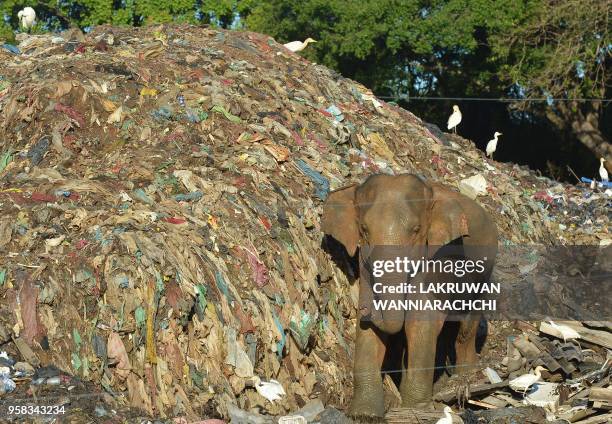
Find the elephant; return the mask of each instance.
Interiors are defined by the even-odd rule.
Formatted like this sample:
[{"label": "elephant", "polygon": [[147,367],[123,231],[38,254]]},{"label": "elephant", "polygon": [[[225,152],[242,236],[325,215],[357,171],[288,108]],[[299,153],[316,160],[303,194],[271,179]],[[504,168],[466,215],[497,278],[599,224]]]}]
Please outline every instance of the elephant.
[{"label": "elephant", "polygon": [[[374,316],[370,303],[373,297],[371,270],[372,258],[364,258],[361,253],[366,246],[424,246],[428,258],[441,251],[440,246],[460,245],[465,258],[487,255],[488,259],[480,275],[484,280],[490,277],[497,252],[497,228],[489,214],[475,201],[444,185],[426,181],[419,176],[411,174],[390,175],[375,174],[368,177],[363,183],[350,185],[330,192],[324,203],[321,227],[323,233],[339,242],[353,259],[359,248],[359,298],[353,370],[354,389],[349,411],[352,416],[382,417],[385,411],[381,368],[391,340],[396,340],[391,335],[404,331],[406,340],[399,391],[401,395],[403,407],[431,408],[437,339],[447,318],[442,312],[433,319],[422,319],[407,312],[380,312],[383,316]],[[459,330],[454,344],[457,368],[477,362],[476,335],[482,314],[469,314],[459,320]],[[421,274],[413,276],[415,280],[436,279],[437,274]]]}]

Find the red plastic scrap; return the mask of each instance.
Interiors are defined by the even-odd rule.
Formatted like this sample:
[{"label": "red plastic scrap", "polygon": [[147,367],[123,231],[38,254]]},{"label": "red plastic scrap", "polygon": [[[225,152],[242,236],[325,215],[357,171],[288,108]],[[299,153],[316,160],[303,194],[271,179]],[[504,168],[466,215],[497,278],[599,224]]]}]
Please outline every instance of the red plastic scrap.
[{"label": "red plastic scrap", "polygon": [[234,81],[229,79],[223,79],[222,82],[224,85],[229,86],[233,85],[234,83]]},{"label": "red plastic scrap", "polygon": [[33,192],[31,196],[31,200],[33,201],[44,202],[54,202],[57,200],[56,196],[48,194],[37,192]]},{"label": "red plastic scrap", "polygon": [[233,179],[232,184],[234,186],[237,188],[243,188],[247,186],[249,184],[248,183],[247,179],[243,176],[238,176]]},{"label": "red plastic scrap", "polygon": [[269,53],[272,50],[267,41],[269,38],[268,36],[264,36],[267,38],[265,40],[255,35],[251,36],[250,34],[247,38],[257,46],[261,51],[265,53]]},{"label": "red plastic scrap", "polygon": [[308,137],[311,141],[315,142],[320,151],[326,151],[328,146],[323,142],[312,132],[310,132],[308,136]]},{"label": "red plastic scrap", "polygon": [[436,168],[442,175],[443,176],[449,173],[449,172],[444,165],[443,166],[444,162],[438,155],[433,155],[431,159],[430,158],[430,163],[436,165]]},{"label": "red plastic scrap", "polygon": [[183,224],[187,222],[186,220],[182,218],[168,217],[166,218],[162,218],[162,221],[173,224]]},{"label": "red plastic scrap", "polygon": [[119,164],[118,164],[111,168],[111,172],[114,174],[119,174],[123,168],[123,165]]},{"label": "red plastic scrap", "polygon": [[272,227],[272,226],[268,219],[264,216],[259,216],[259,219],[263,226],[269,231]]},{"label": "red plastic scrap", "polygon": [[332,117],[333,115],[329,112],[323,109],[317,109],[317,111],[327,117]]},{"label": "red plastic scrap", "polygon": [[85,53],[86,49],[86,46],[84,44],[80,44],[74,51],[75,53],[80,54]]},{"label": "red plastic scrap", "polygon": [[297,131],[293,130],[291,132],[295,141],[297,145],[302,146],[304,145],[303,139],[300,136]]},{"label": "red plastic scrap", "polygon": [[552,204],[553,203],[553,199],[547,192],[543,191],[539,191],[534,194],[533,197],[535,200],[539,200],[547,202],[548,204]]},{"label": "red plastic scrap", "polygon": [[79,239],[79,240],[75,242],[75,247],[80,250],[81,250],[86,247],[89,243],[87,240],[83,239]]},{"label": "red plastic scrap", "polygon": [[259,260],[257,256],[247,249],[243,247],[243,250],[248,260],[252,270],[252,277],[257,286],[260,288],[264,287],[269,281],[269,276],[268,271],[264,263]]},{"label": "red plastic scrap", "polygon": [[65,114],[78,123],[81,127],[85,126],[85,121],[83,115],[71,107],[69,106],[64,105],[60,103],[56,103],[54,108],[56,112],[57,111]]},{"label": "red plastic scrap", "polygon": [[255,333],[255,328],[251,319],[249,315],[244,312],[237,302],[234,305],[234,316],[239,319],[240,325],[240,333],[242,334],[251,333]]},{"label": "red plastic scrap", "polygon": [[76,142],[76,138],[74,135],[70,134],[67,134],[63,136],[63,138],[62,142],[64,146],[71,149],[74,147],[74,143]]}]

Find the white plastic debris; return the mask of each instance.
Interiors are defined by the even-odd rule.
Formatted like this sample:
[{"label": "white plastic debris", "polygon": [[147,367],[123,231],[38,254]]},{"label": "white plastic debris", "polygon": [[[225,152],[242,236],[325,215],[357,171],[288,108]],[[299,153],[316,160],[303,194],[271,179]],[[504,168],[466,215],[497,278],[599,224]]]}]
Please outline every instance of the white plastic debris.
[{"label": "white plastic debris", "polygon": [[122,191],[120,194],[120,197],[123,202],[131,202],[133,201],[131,197],[125,192]]},{"label": "white plastic debris", "polygon": [[292,415],[290,416],[283,416],[279,418],[278,423],[281,424],[307,424],[307,422],[306,418],[300,415]]},{"label": "white plastic debris", "polygon": [[14,381],[4,373],[0,373],[0,395],[4,395],[3,394],[12,392],[16,387],[16,385]]},{"label": "white plastic debris", "polygon": [[483,195],[487,193],[487,182],[485,178],[480,174],[475,174],[477,175],[461,180],[459,184],[459,189],[461,193],[473,199],[475,199],[479,195]]},{"label": "white plastic debris", "polygon": [[11,376],[10,375],[10,368],[5,366],[1,366],[3,367],[0,367],[0,378],[7,377]]},{"label": "white plastic debris", "polygon": [[490,382],[491,384],[495,384],[503,382],[502,381],[502,380],[496,371],[489,367],[488,367],[483,370],[483,371],[486,376]]},{"label": "white plastic debris", "polygon": [[547,382],[542,382],[537,384],[536,389],[527,395],[524,399],[523,403],[530,405],[538,406],[554,413],[558,407],[559,399],[559,395],[557,390],[558,384]]},{"label": "white plastic debris", "polygon": [[248,378],[253,377],[253,366],[246,352],[240,346],[236,339],[236,329],[226,329],[227,347],[227,355],[224,362],[235,367],[234,373],[241,378]]},{"label": "white plastic debris", "polygon": [[268,382],[260,381],[255,385],[255,387],[258,393],[270,401],[280,400],[286,394],[281,384],[277,381],[272,379]]},{"label": "white plastic debris", "polygon": [[48,247],[56,247],[60,245],[63,241],[65,239],[65,235],[60,235],[59,237],[46,239],[45,241],[45,245]]}]

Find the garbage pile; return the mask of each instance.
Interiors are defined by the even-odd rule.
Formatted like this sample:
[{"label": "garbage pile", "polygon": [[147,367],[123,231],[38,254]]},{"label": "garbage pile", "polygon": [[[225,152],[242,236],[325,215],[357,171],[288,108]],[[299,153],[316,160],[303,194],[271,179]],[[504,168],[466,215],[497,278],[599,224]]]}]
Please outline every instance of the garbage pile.
[{"label": "garbage pile", "polygon": [[557,183],[519,166],[488,161],[472,142],[446,134],[403,109],[376,99],[365,87],[290,52],[268,36],[182,25],[139,28],[98,27],[85,36],[77,30],[47,35],[18,34],[18,46],[0,45],[0,349],[27,369],[28,375],[0,374],[7,383],[3,398],[30,388],[35,371],[52,365],[68,378],[99,387],[105,397],[157,417],[228,417],[237,410],[280,416],[310,406],[314,400],[343,410],[351,396],[353,335],[357,290],[321,247],[320,207],[328,192],[374,173],[412,172],[453,186],[479,201],[495,218],[504,244],[532,243],[609,244],[609,195],[599,189]]},{"label": "garbage pile", "polygon": [[[467,409],[463,416],[467,422],[471,418],[482,418],[489,422],[496,422],[492,418],[501,418],[523,413],[524,409],[531,411],[528,422],[565,422],[590,424],[607,423],[612,420],[612,387],[610,379],[612,375],[612,322],[586,322],[570,321],[566,322],[542,321],[537,327],[525,322],[518,322],[515,326],[517,333],[506,338],[506,353],[500,361],[493,362],[460,390],[449,389],[436,393],[436,399],[441,402],[480,410],[476,412]],[[537,410],[528,409],[534,407],[542,408]]]}]

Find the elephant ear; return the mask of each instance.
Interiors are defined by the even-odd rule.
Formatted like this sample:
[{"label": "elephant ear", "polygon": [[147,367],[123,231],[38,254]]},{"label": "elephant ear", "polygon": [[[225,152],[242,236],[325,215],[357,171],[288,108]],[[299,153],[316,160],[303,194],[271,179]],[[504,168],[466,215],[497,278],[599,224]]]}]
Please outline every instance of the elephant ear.
[{"label": "elephant ear", "polygon": [[460,204],[453,195],[445,194],[446,190],[438,187],[433,189],[433,198],[431,219],[427,239],[428,245],[435,246],[442,246],[452,241],[462,237],[469,236],[469,224],[467,216]]},{"label": "elephant ear", "polygon": [[351,185],[334,191],[329,194],[323,206],[323,214],[321,228],[324,233],[330,235],[335,239],[344,245],[350,256],[354,256],[359,242],[359,233],[357,219],[357,213],[354,201],[356,185]]}]

